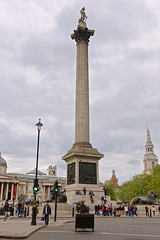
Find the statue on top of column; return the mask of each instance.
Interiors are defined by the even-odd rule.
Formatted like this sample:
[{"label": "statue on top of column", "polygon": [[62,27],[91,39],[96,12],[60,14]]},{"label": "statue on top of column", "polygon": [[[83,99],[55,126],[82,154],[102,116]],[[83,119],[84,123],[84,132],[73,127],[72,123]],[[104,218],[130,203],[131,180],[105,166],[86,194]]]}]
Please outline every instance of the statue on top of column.
[{"label": "statue on top of column", "polygon": [[80,20],[79,18],[79,23],[82,22],[86,22],[87,17],[85,12],[85,8],[84,7],[80,10],[81,16]]},{"label": "statue on top of column", "polygon": [[81,16],[81,17],[78,21],[77,30],[74,30],[74,33],[71,34],[71,38],[74,39],[75,39],[76,42],[84,41],[88,43],[89,42],[89,38],[94,35],[94,30],[92,30],[88,29],[86,25],[86,21],[87,17],[85,13],[85,9],[84,7],[80,10]]}]

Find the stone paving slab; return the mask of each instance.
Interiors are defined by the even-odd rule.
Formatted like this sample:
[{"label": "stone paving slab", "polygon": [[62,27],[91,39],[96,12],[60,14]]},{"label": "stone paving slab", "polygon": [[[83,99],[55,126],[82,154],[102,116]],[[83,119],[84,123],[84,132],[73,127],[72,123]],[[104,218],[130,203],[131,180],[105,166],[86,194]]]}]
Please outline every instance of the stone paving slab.
[{"label": "stone paving slab", "polygon": [[[39,217],[37,220],[37,225],[31,225],[31,218],[13,218],[7,219],[7,223],[3,223],[3,219],[1,216],[0,221],[0,238],[11,239],[23,239],[28,237],[33,233],[38,230],[42,228],[48,228],[45,225],[44,221],[41,221]],[[72,220],[68,221],[63,219],[57,219],[57,221],[55,223],[53,218],[51,218],[49,224],[50,225],[59,226],[67,222],[74,221]]]},{"label": "stone paving slab", "polygon": [[[36,231],[37,231],[42,228],[47,228],[43,220],[42,222],[40,218],[35,219],[37,220],[37,225],[33,226],[31,224],[31,217],[23,218],[14,217],[10,217],[10,219],[7,219],[7,223],[5,225],[3,222],[4,216],[0,216],[0,238],[9,239],[23,239],[28,237],[33,233]],[[55,223],[53,216],[50,220],[49,225],[52,226],[59,226],[69,222],[74,222],[75,220],[75,218],[74,217],[62,218],[57,218],[57,220]],[[104,218],[111,219],[115,217],[111,216],[94,216],[97,218]],[[150,217],[140,216],[137,218],[150,218]],[[120,218],[128,218],[128,215],[127,217],[122,215]],[[158,218],[156,217],[151,217],[153,218]],[[134,218],[132,217],[131,217],[129,218]]]}]

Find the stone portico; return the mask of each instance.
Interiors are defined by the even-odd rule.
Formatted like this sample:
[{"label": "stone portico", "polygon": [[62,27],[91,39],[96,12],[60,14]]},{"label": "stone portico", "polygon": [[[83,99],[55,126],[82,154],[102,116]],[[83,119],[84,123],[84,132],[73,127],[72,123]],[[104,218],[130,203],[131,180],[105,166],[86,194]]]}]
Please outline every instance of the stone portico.
[{"label": "stone portico", "polygon": [[[33,185],[35,177],[35,169],[25,174],[17,173],[7,173],[7,163],[5,159],[1,157],[1,153],[0,156],[0,202],[4,202],[7,199],[12,202],[13,201],[17,201],[20,194],[25,194],[27,198],[33,198]],[[58,180],[60,188],[64,188],[66,184],[66,178],[64,177],[57,177],[57,166],[53,166],[51,164],[48,168],[48,175],[40,171],[38,171],[39,188],[37,199],[41,202],[45,201],[49,199],[50,191],[51,187],[53,186],[55,181]]]}]

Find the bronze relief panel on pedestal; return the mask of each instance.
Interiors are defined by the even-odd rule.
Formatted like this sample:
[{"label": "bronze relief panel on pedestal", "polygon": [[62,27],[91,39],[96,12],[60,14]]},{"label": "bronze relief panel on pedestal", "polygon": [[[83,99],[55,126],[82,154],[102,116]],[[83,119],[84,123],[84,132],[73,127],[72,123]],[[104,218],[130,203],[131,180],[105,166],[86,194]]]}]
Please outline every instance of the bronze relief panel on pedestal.
[{"label": "bronze relief panel on pedestal", "polygon": [[68,164],[67,175],[67,185],[72,184],[76,183],[75,182],[75,161],[74,163]]},{"label": "bronze relief panel on pedestal", "polygon": [[97,184],[97,167],[96,163],[80,162],[79,163],[79,183],[82,184]]}]

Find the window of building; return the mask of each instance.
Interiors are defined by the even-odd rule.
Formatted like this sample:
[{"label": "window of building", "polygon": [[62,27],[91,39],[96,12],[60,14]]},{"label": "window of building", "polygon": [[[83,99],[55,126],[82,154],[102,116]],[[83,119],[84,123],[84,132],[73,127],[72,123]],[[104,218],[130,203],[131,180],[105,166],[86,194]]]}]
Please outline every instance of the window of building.
[{"label": "window of building", "polygon": [[148,150],[149,152],[149,147]]},{"label": "window of building", "polygon": [[154,168],[155,164],[156,163],[152,162],[152,168]]},{"label": "window of building", "polygon": [[150,148],[150,151],[152,151],[152,148]]}]

